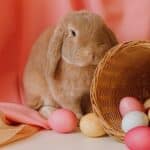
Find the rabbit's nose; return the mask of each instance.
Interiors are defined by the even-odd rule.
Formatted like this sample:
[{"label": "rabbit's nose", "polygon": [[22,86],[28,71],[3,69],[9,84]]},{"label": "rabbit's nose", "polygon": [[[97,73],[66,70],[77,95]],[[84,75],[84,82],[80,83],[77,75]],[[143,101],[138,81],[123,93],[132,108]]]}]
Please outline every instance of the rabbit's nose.
[{"label": "rabbit's nose", "polygon": [[93,61],[95,58],[95,54],[92,52],[87,52],[87,56],[89,56]]},{"label": "rabbit's nose", "polygon": [[95,54],[92,52],[88,52],[88,54],[87,55],[91,57],[93,59],[95,59]]},{"label": "rabbit's nose", "polygon": [[95,60],[96,57],[93,53],[92,55],[92,59]]}]

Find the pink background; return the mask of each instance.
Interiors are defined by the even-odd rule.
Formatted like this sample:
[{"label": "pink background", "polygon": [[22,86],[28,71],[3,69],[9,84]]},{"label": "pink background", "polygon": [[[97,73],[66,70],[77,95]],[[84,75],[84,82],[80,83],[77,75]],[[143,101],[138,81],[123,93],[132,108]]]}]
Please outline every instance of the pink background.
[{"label": "pink background", "polygon": [[6,0],[1,2],[0,7],[0,101],[19,102],[20,100],[17,83],[18,79],[18,73],[23,71],[24,66],[27,57],[32,45],[41,32],[47,27],[54,24],[58,21],[60,17],[67,13],[68,11],[73,10],[87,9],[93,12],[100,14],[104,19],[108,25],[116,34],[120,42],[124,41],[133,40],[150,40],[150,0]]}]

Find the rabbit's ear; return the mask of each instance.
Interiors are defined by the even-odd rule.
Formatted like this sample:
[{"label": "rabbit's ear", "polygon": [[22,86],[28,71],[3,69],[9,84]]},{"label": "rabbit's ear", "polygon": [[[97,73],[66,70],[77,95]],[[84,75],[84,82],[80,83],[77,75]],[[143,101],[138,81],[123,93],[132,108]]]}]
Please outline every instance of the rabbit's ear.
[{"label": "rabbit's ear", "polygon": [[113,47],[114,45],[118,44],[118,41],[115,35],[111,30],[110,28],[109,28],[105,25],[104,29],[106,34],[107,34],[110,42]]},{"label": "rabbit's ear", "polygon": [[59,25],[55,28],[51,37],[50,40],[48,48],[47,57],[46,55],[47,59],[47,71],[48,75],[53,76],[54,76],[58,65],[61,57],[61,51],[63,42],[64,34],[64,30],[63,25],[59,24],[61,25]]}]

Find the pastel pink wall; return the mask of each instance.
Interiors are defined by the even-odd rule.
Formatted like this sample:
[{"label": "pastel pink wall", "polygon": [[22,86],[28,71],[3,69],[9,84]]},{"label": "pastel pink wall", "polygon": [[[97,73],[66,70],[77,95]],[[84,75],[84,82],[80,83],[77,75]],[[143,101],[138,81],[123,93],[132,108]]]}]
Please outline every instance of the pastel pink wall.
[{"label": "pastel pink wall", "polygon": [[[17,79],[13,72],[17,73],[18,72],[22,71],[27,57],[32,45],[41,32],[47,27],[57,23],[60,17],[67,13],[68,11],[73,10],[87,9],[93,12],[100,14],[116,34],[118,38],[121,42],[131,40],[143,40],[150,39],[150,0],[7,0],[1,1],[0,8],[0,98],[12,97],[15,95],[12,89],[16,85],[13,85]],[[10,82],[6,82],[7,78],[9,78]],[[17,96],[14,98],[18,98],[18,94]]]}]

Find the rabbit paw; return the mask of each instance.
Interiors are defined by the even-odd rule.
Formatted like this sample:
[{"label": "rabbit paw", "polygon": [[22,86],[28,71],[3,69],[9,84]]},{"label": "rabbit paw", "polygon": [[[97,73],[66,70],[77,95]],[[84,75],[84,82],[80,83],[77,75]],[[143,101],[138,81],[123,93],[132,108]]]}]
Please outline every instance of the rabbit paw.
[{"label": "rabbit paw", "polygon": [[56,110],[56,108],[51,106],[44,106],[42,107],[41,107],[39,111],[42,116],[46,118],[48,118],[52,113],[52,112]]},{"label": "rabbit paw", "polygon": [[83,115],[81,114],[83,113],[75,113],[77,118],[80,120]]},{"label": "rabbit paw", "polygon": [[27,100],[27,105],[32,108],[36,110],[40,109],[41,106],[42,108],[43,102],[40,97],[37,97],[32,100],[28,101]]}]

